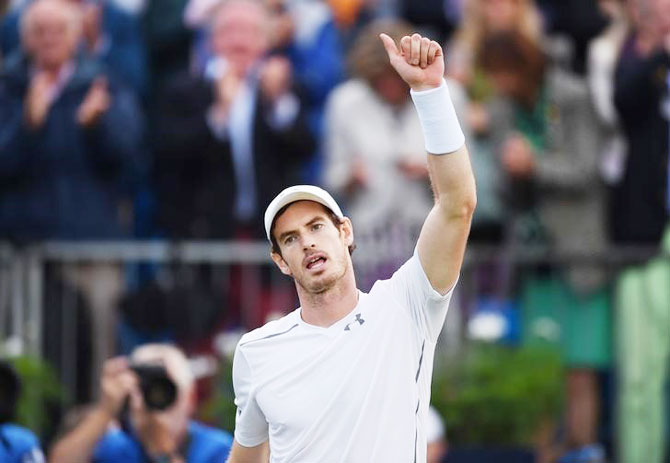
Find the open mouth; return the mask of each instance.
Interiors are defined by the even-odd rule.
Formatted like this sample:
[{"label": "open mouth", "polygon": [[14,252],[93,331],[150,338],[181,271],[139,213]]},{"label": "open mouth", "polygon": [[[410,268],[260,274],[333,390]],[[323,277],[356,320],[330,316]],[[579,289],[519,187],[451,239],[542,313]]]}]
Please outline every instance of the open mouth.
[{"label": "open mouth", "polygon": [[310,270],[315,270],[320,268],[324,266],[327,260],[324,256],[320,255],[315,255],[308,259],[306,264],[306,268]]}]

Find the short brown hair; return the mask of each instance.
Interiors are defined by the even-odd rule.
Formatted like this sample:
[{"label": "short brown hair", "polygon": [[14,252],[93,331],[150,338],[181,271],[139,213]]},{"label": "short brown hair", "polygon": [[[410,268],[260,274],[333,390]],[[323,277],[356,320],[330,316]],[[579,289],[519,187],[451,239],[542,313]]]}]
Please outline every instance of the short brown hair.
[{"label": "short brown hair", "polygon": [[[274,235],[274,231],[276,222],[279,217],[294,203],[289,203],[281,208],[276,214],[273,220],[270,230],[271,252],[282,256],[281,252],[280,247]],[[343,219],[336,215],[332,210],[325,206],[321,204],[324,210],[328,215],[333,224],[339,229],[339,226],[343,223]],[[352,255],[356,247],[356,243],[352,243],[348,248],[350,256]]]}]

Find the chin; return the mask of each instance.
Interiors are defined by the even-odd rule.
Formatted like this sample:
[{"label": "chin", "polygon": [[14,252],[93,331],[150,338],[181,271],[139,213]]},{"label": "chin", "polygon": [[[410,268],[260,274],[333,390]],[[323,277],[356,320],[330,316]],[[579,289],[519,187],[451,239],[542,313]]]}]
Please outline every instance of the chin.
[{"label": "chin", "polygon": [[331,270],[330,272],[326,271],[321,275],[309,278],[307,277],[302,280],[301,285],[304,289],[313,294],[320,294],[326,292],[336,286],[339,281],[347,274],[346,267],[342,271],[336,273]]},{"label": "chin", "polygon": [[334,286],[338,279],[336,277],[328,276],[323,276],[319,278],[314,278],[308,281],[303,281],[301,286],[310,293],[314,294],[318,294],[326,292]]}]

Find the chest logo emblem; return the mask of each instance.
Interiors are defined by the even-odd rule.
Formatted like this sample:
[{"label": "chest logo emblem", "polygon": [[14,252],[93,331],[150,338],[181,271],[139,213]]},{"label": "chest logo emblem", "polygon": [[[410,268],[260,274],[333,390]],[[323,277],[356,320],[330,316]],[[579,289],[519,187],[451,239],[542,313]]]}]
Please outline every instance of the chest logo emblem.
[{"label": "chest logo emblem", "polygon": [[359,313],[355,315],[355,320],[349,323],[345,326],[344,331],[351,331],[351,325],[355,323],[357,323],[360,325],[354,325],[354,327],[360,326],[364,324],[365,320],[361,318],[361,314]]}]

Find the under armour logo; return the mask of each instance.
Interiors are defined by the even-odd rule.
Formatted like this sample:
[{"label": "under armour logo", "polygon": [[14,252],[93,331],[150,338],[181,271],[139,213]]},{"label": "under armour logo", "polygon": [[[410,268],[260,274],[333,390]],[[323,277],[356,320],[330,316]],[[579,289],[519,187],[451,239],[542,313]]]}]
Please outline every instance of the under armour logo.
[{"label": "under armour logo", "polygon": [[359,326],[363,324],[364,324],[365,320],[361,318],[361,314],[359,313],[355,315],[355,319],[354,322],[352,322],[346,325],[344,329],[346,331],[351,331],[350,325],[355,322],[359,322]]}]

